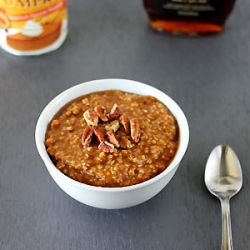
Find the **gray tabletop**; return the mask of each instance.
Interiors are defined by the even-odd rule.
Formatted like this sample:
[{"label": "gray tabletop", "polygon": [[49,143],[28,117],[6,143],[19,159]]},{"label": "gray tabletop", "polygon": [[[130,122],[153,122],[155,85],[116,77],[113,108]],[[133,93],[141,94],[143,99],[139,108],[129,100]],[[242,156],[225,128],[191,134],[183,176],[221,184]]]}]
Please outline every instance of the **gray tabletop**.
[{"label": "gray tabletop", "polygon": [[[250,18],[250,1],[244,0],[238,1],[227,23],[225,31],[219,35],[198,38],[158,34],[149,28],[146,14],[139,0],[116,1],[108,0],[95,2],[87,0],[80,3],[68,1],[70,23],[68,39],[59,50],[39,57],[17,57],[0,50],[0,146],[0,249],[7,250],[42,249],[84,249],[88,250],[107,249],[123,250],[133,249],[160,250],[164,249],[183,250],[205,250],[220,249],[221,237],[221,214],[219,201],[206,190],[203,179],[206,160],[211,150],[218,144],[225,143],[231,145],[239,156],[244,174],[244,183],[241,192],[231,200],[232,229],[235,249],[248,249],[250,245],[250,200],[248,191],[250,180],[250,34],[249,26]],[[67,88],[82,82],[101,78],[120,78],[131,79],[151,84],[168,94],[179,103],[186,115],[190,125],[190,143],[186,154],[176,174],[167,187],[154,198],[138,206],[121,210],[108,210],[96,209],[82,204],[69,197],[52,180],[37,152],[34,140],[34,131],[39,114],[47,103],[56,95]]]}]

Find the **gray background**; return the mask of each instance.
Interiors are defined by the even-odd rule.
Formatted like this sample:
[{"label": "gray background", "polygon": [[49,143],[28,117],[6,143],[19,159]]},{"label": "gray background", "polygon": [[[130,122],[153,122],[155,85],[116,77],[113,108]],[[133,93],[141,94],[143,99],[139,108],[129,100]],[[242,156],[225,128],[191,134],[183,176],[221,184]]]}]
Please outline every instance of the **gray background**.
[{"label": "gray background", "polygon": [[[107,249],[124,250],[132,249],[207,250],[220,249],[221,235],[221,217],[219,201],[206,190],[203,179],[206,160],[210,152],[217,144],[226,143],[232,146],[240,158],[244,175],[244,185],[240,193],[231,200],[232,227],[235,249],[249,249],[250,243],[250,209],[249,187],[250,177],[250,81],[250,1],[246,0],[237,1],[233,12],[227,22],[225,31],[219,35],[198,38],[158,34],[150,29],[141,0],[112,0],[98,1],[86,0],[84,1],[68,1],[69,15],[69,37],[59,50],[39,57],[16,57],[0,51],[0,192],[0,249],[7,250],[42,249],[84,249],[88,250]],[[88,207],[74,200],[61,191],[49,175],[36,150],[34,139],[34,132],[37,119],[44,106],[56,95],[67,88],[79,83],[90,80],[111,77],[131,79],[151,84],[167,93],[178,102],[186,114],[190,127],[190,142],[188,150],[178,171],[167,187],[153,199],[139,206],[122,210],[104,210]]]}]

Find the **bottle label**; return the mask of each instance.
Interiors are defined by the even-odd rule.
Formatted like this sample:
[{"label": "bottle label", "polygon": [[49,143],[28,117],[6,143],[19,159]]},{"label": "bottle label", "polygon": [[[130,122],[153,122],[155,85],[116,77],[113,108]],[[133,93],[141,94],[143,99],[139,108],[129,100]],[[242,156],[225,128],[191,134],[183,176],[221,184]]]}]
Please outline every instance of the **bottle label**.
[{"label": "bottle label", "polygon": [[156,4],[158,10],[169,15],[170,16],[174,17],[175,16],[182,16],[186,18],[198,18],[213,14],[218,13],[222,10],[224,5],[225,5],[225,0],[219,0],[221,1],[215,0],[155,0],[155,4]]},{"label": "bottle label", "polygon": [[67,13],[66,0],[0,0],[0,46],[7,51],[13,54],[20,55],[33,55],[45,53],[55,49],[60,46],[66,37],[67,33]]}]

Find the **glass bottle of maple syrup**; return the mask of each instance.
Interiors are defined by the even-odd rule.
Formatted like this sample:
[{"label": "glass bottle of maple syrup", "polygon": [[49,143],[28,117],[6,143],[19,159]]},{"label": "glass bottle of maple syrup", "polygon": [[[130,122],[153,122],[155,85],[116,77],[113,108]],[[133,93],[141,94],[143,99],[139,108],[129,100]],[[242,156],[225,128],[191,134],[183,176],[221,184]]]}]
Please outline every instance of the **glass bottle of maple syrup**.
[{"label": "glass bottle of maple syrup", "polygon": [[149,18],[150,26],[154,29],[158,31],[163,31],[176,34],[197,35],[204,35],[214,33],[218,33],[222,31],[224,27],[226,21],[234,6],[236,0],[143,0],[144,5],[145,9],[148,14]]}]

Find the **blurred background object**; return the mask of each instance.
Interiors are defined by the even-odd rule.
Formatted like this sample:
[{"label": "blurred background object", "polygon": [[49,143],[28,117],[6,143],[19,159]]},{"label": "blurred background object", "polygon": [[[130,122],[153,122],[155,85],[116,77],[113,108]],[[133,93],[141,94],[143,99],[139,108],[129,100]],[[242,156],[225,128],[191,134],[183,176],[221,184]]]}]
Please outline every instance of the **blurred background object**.
[{"label": "blurred background object", "polygon": [[235,4],[235,0],[166,0],[144,0],[144,6],[148,14],[149,18],[150,26],[154,29],[158,31],[164,31],[176,34],[197,35],[202,35],[221,32],[223,30],[225,23]]},{"label": "blurred background object", "polygon": [[0,46],[9,53],[16,55],[38,55],[50,52],[60,47],[66,38],[67,34],[67,25],[68,27],[66,0],[56,0],[52,1],[28,1],[24,2],[18,1],[0,1]]}]

